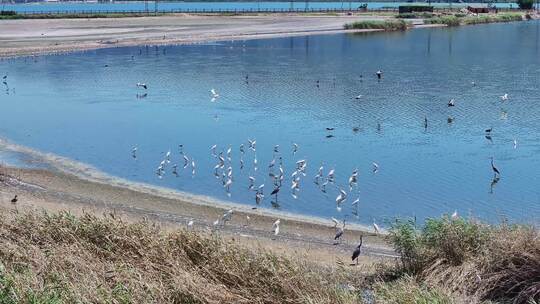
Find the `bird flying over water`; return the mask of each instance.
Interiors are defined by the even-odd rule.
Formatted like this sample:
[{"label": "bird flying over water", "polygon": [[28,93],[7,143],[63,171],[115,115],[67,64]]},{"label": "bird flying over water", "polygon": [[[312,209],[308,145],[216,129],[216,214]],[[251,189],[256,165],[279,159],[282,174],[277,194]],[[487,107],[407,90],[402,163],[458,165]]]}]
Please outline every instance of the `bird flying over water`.
[{"label": "bird flying over water", "polygon": [[506,92],[504,95],[500,96],[501,101],[507,101],[509,98],[508,94]]},{"label": "bird flying over water", "polygon": [[454,107],[455,105],[455,100],[454,99],[450,99],[448,102],[448,107]]},{"label": "bird flying over water", "polygon": [[145,89],[146,90],[147,89],[147,85],[144,83],[137,83],[136,85],[137,87],[141,87]]}]

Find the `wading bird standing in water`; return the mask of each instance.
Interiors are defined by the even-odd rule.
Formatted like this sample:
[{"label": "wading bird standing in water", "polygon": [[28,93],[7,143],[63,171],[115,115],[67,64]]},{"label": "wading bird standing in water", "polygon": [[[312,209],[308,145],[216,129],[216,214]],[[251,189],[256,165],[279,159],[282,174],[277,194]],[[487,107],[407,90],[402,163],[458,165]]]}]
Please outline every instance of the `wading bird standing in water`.
[{"label": "wading bird standing in water", "polygon": [[211,101],[215,101],[218,97],[219,99],[219,94],[217,93],[215,89],[212,88],[210,91],[210,92],[212,96],[212,97]]},{"label": "wading bird standing in water", "polygon": [[298,146],[299,148],[298,144],[294,143],[293,144],[293,155],[295,155],[298,150]]},{"label": "wading bird standing in water", "polygon": [[491,159],[491,166],[494,173],[494,175],[495,177],[500,176],[500,172],[494,165],[494,161],[493,157],[489,158]]},{"label": "wading bird standing in water", "polygon": [[361,235],[360,238],[360,242],[357,246],[353,252],[352,256],[352,260],[353,262],[356,261],[356,265],[358,265],[358,260],[359,256],[361,253],[361,249],[363,241],[363,235]]},{"label": "wading bird standing in water", "polygon": [[377,163],[373,162],[372,164],[373,168],[372,171],[373,173],[377,173],[379,170],[379,165]]}]

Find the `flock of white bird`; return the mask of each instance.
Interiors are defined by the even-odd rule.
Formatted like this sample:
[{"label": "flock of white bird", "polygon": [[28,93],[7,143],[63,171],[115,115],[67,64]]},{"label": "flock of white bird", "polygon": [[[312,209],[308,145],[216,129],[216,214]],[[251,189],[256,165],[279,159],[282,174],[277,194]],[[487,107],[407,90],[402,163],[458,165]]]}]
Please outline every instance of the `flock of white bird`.
[{"label": "flock of white bird", "polygon": [[[348,191],[336,184],[336,173],[334,167],[325,172],[324,166],[320,166],[313,178],[313,182],[319,187],[320,191],[326,193],[326,186],[333,185],[339,191],[335,201],[337,211],[341,211],[343,205],[347,200],[358,182],[358,169],[353,169],[348,179]],[[220,181],[228,196],[232,196],[230,190],[235,181],[233,172],[232,153],[231,145],[226,150],[218,151],[218,145],[212,145],[210,149],[211,155],[216,161],[214,168],[214,176]],[[273,157],[268,166],[268,175],[272,181],[272,190],[269,195],[273,199],[271,202],[272,206],[278,206],[278,195],[282,189],[285,178],[285,169],[283,163],[283,158],[280,153],[280,146],[276,145],[273,149]],[[307,160],[301,159],[295,162],[295,167],[290,177],[290,195],[297,200],[301,187],[302,178],[307,176]],[[239,146],[240,157],[239,162],[241,171],[245,168],[244,156],[248,151],[253,153],[252,171],[256,172],[259,168],[256,152],[256,140],[248,139],[246,143]],[[248,190],[254,192],[255,202],[258,206],[266,197],[264,193],[265,184],[256,185],[256,177],[249,175],[248,180]],[[332,216],[331,220],[334,224],[336,231],[334,238],[334,244],[338,244],[345,232],[346,220],[340,221]],[[183,145],[179,145],[179,152],[183,160],[183,169],[191,168],[192,175],[196,174],[196,167],[195,160],[184,153]],[[171,150],[165,153],[164,159],[160,162],[156,170],[158,178],[163,178],[166,166],[171,163]],[[227,222],[231,221],[234,212],[231,208],[213,223],[214,230],[224,226]],[[276,237],[280,232],[280,226],[281,220],[277,219],[272,225],[271,230]],[[213,87],[210,91],[210,102],[216,102],[220,96]],[[491,166],[494,173],[494,181],[497,182],[500,176],[500,172],[495,166],[491,157]],[[362,244],[362,239],[353,254],[353,260],[358,258]],[[300,146],[296,143],[292,143],[292,151],[293,157],[298,151]],[[376,174],[379,170],[379,164],[372,162],[372,173]],[[178,165],[173,163],[171,172],[178,177]],[[376,234],[380,232],[379,227],[373,220],[373,228]],[[448,101],[448,107],[456,106],[456,100],[452,99]],[[357,208],[360,198],[356,198],[350,205]],[[503,102],[509,100],[508,93],[499,97]],[[143,83],[137,83],[137,87],[148,89],[147,85]],[[137,147],[133,147],[132,156],[136,159]],[[190,219],[186,226],[192,227],[195,219]],[[492,128],[485,130],[486,137],[490,136]],[[458,218],[457,211],[453,211],[452,218]],[[383,73],[379,71],[376,76],[381,79]],[[517,140],[513,139],[515,149],[517,145]],[[354,99],[360,99],[363,95],[358,95]],[[427,128],[427,117],[423,124]],[[248,214],[246,220],[250,219]],[[327,128],[328,131],[334,128]]]}]

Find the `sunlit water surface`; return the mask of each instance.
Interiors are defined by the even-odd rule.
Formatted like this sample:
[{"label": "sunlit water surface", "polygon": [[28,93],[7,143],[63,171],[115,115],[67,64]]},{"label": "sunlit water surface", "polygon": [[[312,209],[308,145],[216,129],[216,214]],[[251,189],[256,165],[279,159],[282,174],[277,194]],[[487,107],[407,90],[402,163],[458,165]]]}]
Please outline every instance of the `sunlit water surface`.
[{"label": "sunlit water surface", "polygon": [[[227,42],[183,46],[115,48],[53,56],[11,59],[0,62],[0,72],[8,75],[8,84],[0,97],[0,136],[19,144],[86,163],[115,176],[255,206],[255,192],[248,190],[248,175],[256,178],[255,187],[264,182],[266,196],[260,206],[305,215],[342,218],[361,223],[386,222],[397,216],[415,216],[419,219],[455,211],[494,222],[504,215],[514,221],[537,222],[540,214],[540,49],[538,21],[444,29],[426,29],[397,33],[361,35],[346,34]],[[232,147],[233,182],[229,197],[213,170],[217,162],[209,149],[216,143],[220,152]],[[271,204],[272,182],[268,176],[268,166],[277,143],[284,163],[285,179],[276,204]],[[297,200],[291,196],[291,176],[296,160],[307,159],[307,176],[302,176]],[[332,167],[336,173],[336,185],[328,184],[325,194],[312,181],[321,163],[326,175]],[[161,180],[154,172],[168,149],[173,153]],[[178,150],[181,143],[188,157],[196,162],[195,176],[190,167],[182,169],[184,162]],[[338,212],[335,201],[340,187],[348,193],[348,198]],[[349,190],[348,179],[354,168],[359,169],[358,185]],[[490,160],[492,156],[501,173],[500,181],[494,183]],[[241,171],[239,145],[246,144],[245,167]],[[247,139],[257,139],[257,153],[247,149]],[[210,91],[214,87],[221,96],[211,103]],[[377,81],[374,72],[380,69],[385,73],[381,82]],[[136,82],[146,82],[148,90],[135,87]],[[484,130],[493,127],[491,140],[486,138]],[[178,178],[171,173],[173,164],[178,164]],[[298,153],[292,154],[292,142],[299,144]],[[138,147],[136,160],[130,155],[133,146]],[[455,98],[456,107],[446,106],[450,98]],[[360,202],[356,211],[350,203],[358,198]],[[372,162],[379,164],[379,172],[373,173]],[[509,101],[502,102],[499,96],[509,94]],[[258,160],[258,171],[253,168],[255,153]],[[424,116],[429,122],[424,129]]]}]

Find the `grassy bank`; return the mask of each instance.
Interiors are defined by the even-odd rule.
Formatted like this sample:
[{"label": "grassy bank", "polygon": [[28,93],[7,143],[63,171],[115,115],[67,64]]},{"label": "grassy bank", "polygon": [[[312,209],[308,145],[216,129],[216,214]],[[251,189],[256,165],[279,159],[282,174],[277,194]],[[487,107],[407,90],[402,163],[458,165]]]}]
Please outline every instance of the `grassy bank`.
[{"label": "grassy bank", "polygon": [[493,14],[473,16],[453,15],[448,15],[436,17],[428,18],[424,19],[424,23],[429,24],[443,24],[449,26],[469,25],[478,24],[493,23],[502,22],[521,21],[525,18],[522,14],[518,13],[502,13],[498,14]]},{"label": "grassy bank", "polygon": [[540,233],[533,227],[503,224],[496,226],[490,226],[468,219],[444,217],[440,219],[429,219],[421,230],[417,230],[413,221],[398,222],[391,231],[390,238],[396,249],[402,255],[401,262],[390,276],[407,280],[413,277],[416,282],[420,282],[439,290],[444,290],[446,294],[454,294],[467,299],[466,303],[482,303],[486,302],[524,304],[540,303]]},{"label": "grassy bank", "polygon": [[130,224],[110,217],[100,218],[90,215],[78,218],[66,213],[54,214],[29,214],[2,218],[0,225],[0,303],[357,303],[357,295],[342,286],[359,285],[357,277],[350,271],[313,265],[301,259],[291,260],[266,251],[249,250],[215,236],[183,230],[166,233],[147,223]]},{"label": "grassy bank", "polygon": [[417,230],[412,222],[399,222],[392,229],[389,239],[403,256],[399,262],[381,265],[376,273],[367,273],[346,263],[324,266],[305,260],[302,256],[287,258],[275,253],[254,248],[249,249],[215,235],[181,229],[173,232],[165,232],[148,222],[128,223],[111,216],[97,217],[87,214],[79,218],[67,213],[49,214],[48,213],[3,214],[0,220],[0,303],[312,303],[404,303],[479,303],[483,300],[532,304],[533,299],[540,300],[540,243],[538,232],[532,228],[507,226],[491,227],[465,220],[431,219],[423,229]]},{"label": "grassy bank", "polygon": [[372,20],[360,21],[352,23],[345,24],[344,27],[346,29],[379,29],[387,31],[402,31],[407,29],[407,23],[402,20],[396,20],[393,19],[389,20],[380,21],[376,20]]}]

